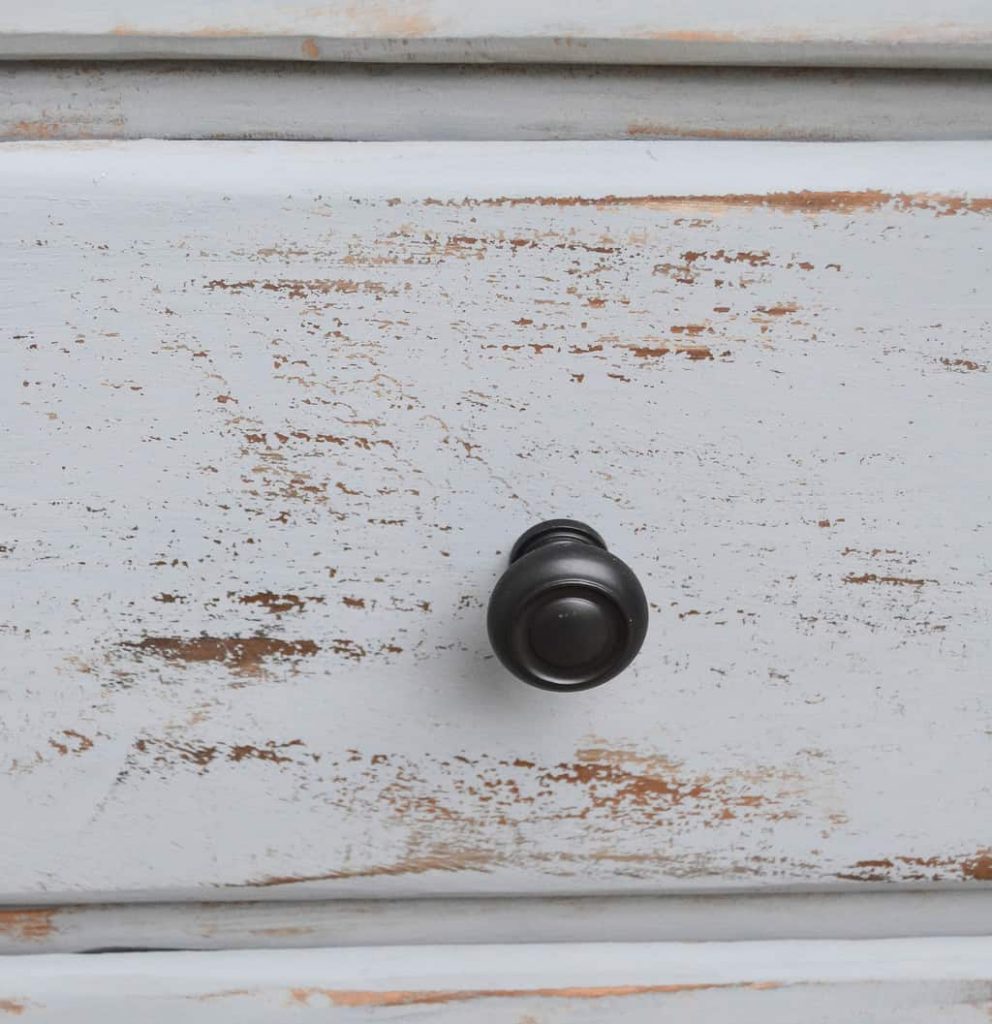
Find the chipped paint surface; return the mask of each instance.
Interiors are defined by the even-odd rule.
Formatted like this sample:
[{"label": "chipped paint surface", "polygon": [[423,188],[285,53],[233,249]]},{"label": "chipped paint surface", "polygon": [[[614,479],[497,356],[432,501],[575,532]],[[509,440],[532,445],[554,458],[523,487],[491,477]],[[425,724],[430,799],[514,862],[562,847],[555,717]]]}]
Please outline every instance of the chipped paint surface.
[{"label": "chipped paint surface", "polygon": [[793,63],[988,66],[992,24],[984,7],[969,0],[946,0],[938,12],[919,0],[897,6],[881,1],[835,0],[828,18],[808,6],[781,0],[765,0],[745,5],[716,0],[659,7],[641,0],[605,5],[593,0],[558,0],[537,5],[515,1],[493,5],[444,0],[330,0],[318,6],[300,1],[275,5],[258,0],[212,0],[211,4],[177,3],[164,6],[133,0],[126,9],[56,0],[41,7],[13,6],[0,17],[0,55],[65,57],[86,54],[106,56],[164,56],[187,55],[262,58],[411,61],[416,60],[596,63]]},{"label": "chipped paint surface", "polygon": [[316,655],[320,648],[313,640],[290,640],[261,636],[220,638],[200,635],[192,638],[147,636],[137,642],[125,641],[121,646],[126,650],[133,651],[139,658],[146,655],[169,661],[192,664],[207,662],[219,662],[230,668],[233,672],[257,675],[261,673],[263,661],[273,657],[292,660]]},{"label": "chipped paint surface", "polygon": [[498,1000],[599,1000],[685,993],[722,988],[740,988],[761,991],[779,988],[776,982],[756,982],[742,985],[734,984],[721,985],[704,983],[655,985],[570,986],[561,988],[438,990],[414,990],[370,991],[317,988],[297,988],[290,990],[289,999],[293,1004],[309,1007],[315,1001],[321,1001],[332,1007],[373,1008],[432,1005],[437,1006],[455,1003],[475,1003]]},{"label": "chipped paint surface", "polygon": [[[10,438],[1,483],[0,800],[21,826],[0,845],[0,883],[10,898],[100,893],[389,895],[531,893],[989,881],[992,615],[988,521],[992,427],[990,268],[978,257],[992,224],[992,197],[982,188],[987,146],[779,146],[768,164],[761,143],[414,146],[18,143],[2,148],[6,317],[2,337]],[[515,536],[540,517],[588,518],[642,578],[653,612],[646,648],[627,674],[604,689],[559,699],[517,684],[496,665],[485,637],[485,604]]]},{"label": "chipped paint surface", "polygon": [[839,874],[840,878],[870,882],[918,882],[951,880],[992,882],[992,847],[967,856],[952,857],[940,856],[929,857],[909,856],[897,856],[858,861],[846,872]]},{"label": "chipped paint surface", "polygon": [[390,947],[126,954],[107,953],[98,957],[25,957],[0,960],[0,993],[16,988],[20,995],[8,1001],[24,1008],[24,1020],[47,1024],[65,1020],[77,1024],[134,1017],[160,1024],[180,1018],[193,1024],[257,1024],[286,1021],[382,1022],[412,1019],[454,1024],[470,1019],[485,1024],[550,1024],[554,1022],[652,1024],[660,1019],[733,1020],[748,1024],[834,1024],[838,1019],[869,1020],[876,1024],[985,1024],[992,1001],[990,940],[986,937],[867,941],[651,943],[583,943]]}]

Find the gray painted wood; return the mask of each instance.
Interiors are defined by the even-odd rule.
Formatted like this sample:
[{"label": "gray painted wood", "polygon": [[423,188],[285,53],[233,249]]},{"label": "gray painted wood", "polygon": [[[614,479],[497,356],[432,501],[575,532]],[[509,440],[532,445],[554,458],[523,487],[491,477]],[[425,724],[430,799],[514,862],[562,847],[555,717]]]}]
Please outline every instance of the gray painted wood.
[{"label": "gray painted wood", "polygon": [[[0,844],[0,885],[7,901],[276,895],[352,897],[759,890],[982,884],[992,879],[989,527],[992,433],[989,144],[698,143],[332,144],[328,143],[12,143],[0,148],[3,405],[0,678],[0,805],[11,823]],[[485,638],[484,604],[516,535],[535,521],[557,514],[586,517],[643,578],[653,610],[648,643],[630,672],[601,690],[564,697],[526,689],[495,664]]]},{"label": "gray painted wood", "polygon": [[194,61],[69,64],[8,63],[0,66],[0,139],[174,138],[246,138],[342,140],[738,138],[828,140],[911,139],[976,139],[992,137],[992,75],[987,72],[955,72],[810,69],[413,66]]},{"label": "gray painted wood", "polygon": [[301,2],[274,4],[264,0],[174,0],[170,3],[42,0],[32,4],[7,4],[0,12],[0,58],[123,58],[168,57],[410,62],[414,61],[715,64],[988,67],[992,61],[992,14],[985,0],[947,0],[938,6],[924,0],[835,0],[827,7],[812,0],[755,0],[745,5],[726,0],[697,0],[655,4],[639,0],[555,0],[551,2],[453,0],[330,0],[318,6]]},{"label": "gray painted wood", "polygon": [[528,898],[299,901],[269,899],[253,902],[92,904],[56,907],[11,907],[0,911],[0,955],[151,950],[196,950],[304,948],[338,946],[534,943],[781,940],[790,939],[858,939],[988,935],[992,895],[989,889],[921,891],[717,895]]},{"label": "gray painted wood", "polygon": [[154,1024],[172,1024],[178,1017],[193,1024],[245,1024],[289,1020],[478,1022],[482,1024],[596,1024],[604,1020],[633,1024],[653,1024],[660,1019],[694,1021],[731,1020],[749,1024],[838,1024],[857,1019],[879,1024],[986,1024],[992,1005],[992,939],[949,938],[858,942],[520,945],[397,947],[154,954],[110,954],[98,957],[44,956],[0,960],[0,1008],[26,1024],[94,1024],[137,1019]]}]

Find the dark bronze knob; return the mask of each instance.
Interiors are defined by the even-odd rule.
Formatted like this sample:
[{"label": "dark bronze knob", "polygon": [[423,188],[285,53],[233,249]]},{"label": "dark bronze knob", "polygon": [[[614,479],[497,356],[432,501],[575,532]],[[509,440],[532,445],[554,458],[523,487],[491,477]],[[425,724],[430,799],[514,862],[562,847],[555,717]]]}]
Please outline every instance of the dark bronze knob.
[{"label": "dark bronze knob", "polygon": [[523,681],[546,690],[569,691],[588,689],[604,683],[625,669],[637,654],[647,633],[648,607],[642,587],[629,566],[607,551],[602,537],[590,527],[574,520],[559,519],[542,523],[526,531],[512,547],[509,566],[493,590],[488,609],[488,632],[493,649],[504,666]]}]

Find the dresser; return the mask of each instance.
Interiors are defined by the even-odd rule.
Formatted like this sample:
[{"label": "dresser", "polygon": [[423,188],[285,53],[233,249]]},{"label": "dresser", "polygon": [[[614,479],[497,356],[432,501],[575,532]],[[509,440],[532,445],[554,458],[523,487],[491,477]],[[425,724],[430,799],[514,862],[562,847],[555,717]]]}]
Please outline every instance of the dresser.
[{"label": "dresser", "polygon": [[0,357],[5,367],[0,497],[0,1010],[29,1023],[117,1019],[558,1022],[675,1020],[981,1022],[992,1012],[992,20],[982,4],[835,3],[828,19],[811,4],[673,5],[378,3],[66,4],[0,11]]}]

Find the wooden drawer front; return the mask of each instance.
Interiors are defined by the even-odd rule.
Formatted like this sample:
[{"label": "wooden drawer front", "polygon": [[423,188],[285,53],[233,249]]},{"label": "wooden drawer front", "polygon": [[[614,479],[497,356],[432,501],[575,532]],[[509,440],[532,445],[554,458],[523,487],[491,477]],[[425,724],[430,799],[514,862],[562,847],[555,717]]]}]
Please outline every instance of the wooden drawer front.
[{"label": "wooden drawer front", "polygon": [[[3,899],[159,894],[478,894],[983,881],[992,879],[989,508],[992,491],[989,144],[51,144],[9,144],[0,150],[5,445],[1,481],[4,616],[0,644],[3,839],[0,850]],[[485,639],[485,603],[516,535],[542,517],[583,517],[639,572],[653,609],[648,642],[630,671],[602,689],[565,696],[531,690],[501,670]]]}]

